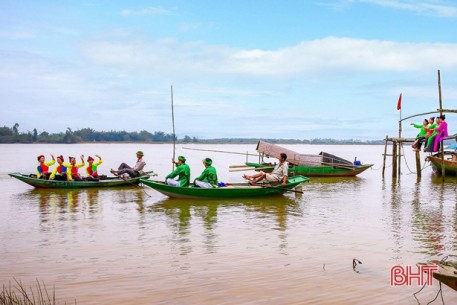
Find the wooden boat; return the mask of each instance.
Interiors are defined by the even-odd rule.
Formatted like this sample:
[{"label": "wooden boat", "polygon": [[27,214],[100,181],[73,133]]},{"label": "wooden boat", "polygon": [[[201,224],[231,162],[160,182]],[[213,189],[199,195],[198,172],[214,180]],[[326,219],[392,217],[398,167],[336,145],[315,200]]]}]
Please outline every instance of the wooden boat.
[{"label": "wooden boat", "polygon": [[444,151],[444,160],[442,159],[441,154],[442,153],[437,153],[433,155],[426,158],[426,160],[431,162],[433,170],[438,173],[442,175],[443,168],[443,164],[446,177],[447,176],[457,176],[457,153],[454,151]]},{"label": "wooden boat", "polygon": [[[444,260],[439,261],[434,259],[431,264],[436,265],[439,269],[433,273],[433,277],[442,283],[453,289],[457,291],[457,262],[452,262]],[[431,265],[428,263],[418,263],[417,266],[424,265]]]},{"label": "wooden boat", "polygon": [[177,198],[231,198],[254,197],[275,195],[282,194],[289,191],[294,192],[292,189],[302,183],[309,181],[309,178],[301,176],[296,176],[292,177],[289,177],[286,186],[281,185],[273,186],[269,184],[257,184],[253,186],[246,183],[235,183],[228,186],[215,188],[201,188],[192,186],[188,187],[176,187],[168,185],[163,182],[145,179],[140,179],[140,182],[167,196]]},{"label": "wooden boat", "polygon": [[[316,155],[310,154],[303,154],[287,149],[275,144],[268,143],[263,141],[259,141],[256,149],[261,155],[261,160],[263,161],[264,156],[270,157],[279,158],[280,153],[286,153],[288,157],[287,161],[289,162],[289,176],[300,175],[310,177],[345,177],[356,176],[374,165],[372,164],[363,164],[359,161],[351,162],[325,152],[322,152]],[[265,171],[271,171],[275,164],[263,162],[258,163],[246,162],[245,165],[249,167],[260,168]]]},{"label": "wooden boat", "polygon": [[96,188],[115,187],[136,185],[140,183],[140,179],[142,178],[146,179],[150,177],[148,173],[144,175],[137,177],[126,179],[118,177],[107,177],[98,181],[64,181],[54,180],[38,179],[35,177],[29,175],[18,173],[10,173],[8,175],[37,188],[52,188],[69,189],[92,188]]},{"label": "wooden boat", "polygon": [[[373,166],[373,164],[367,164],[369,165],[364,165],[348,167],[344,167],[336,165],[332,166],[328,165],[316,166],[307,166],[291,165],[289,168],[289,176],[301,175],[309,177],[352,177],[357,175],[361,173],[369,168]],[[271,171],[274,167],[274,163],[255,163],[245,162],[246,166],[250,167],[259,168],[266,168],[261,171],[267,172]]]}]

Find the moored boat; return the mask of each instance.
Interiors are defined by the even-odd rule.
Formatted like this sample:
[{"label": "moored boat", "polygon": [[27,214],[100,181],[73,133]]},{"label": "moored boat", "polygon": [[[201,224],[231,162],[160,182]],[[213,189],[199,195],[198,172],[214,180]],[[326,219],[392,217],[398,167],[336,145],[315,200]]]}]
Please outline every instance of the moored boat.
[{"label": "moored boat", "polygon": [[427,157],[426,160],[431,162],[433,170],[438,173],[442,175],[443,169],[443,165],[444,167],[444,171],[446,176],[456,176],[457,174],[457,153],[453,151],[444,151],[444,158],[441,157],[441,153],[437,153],[433,155]]},{"label": "moored boat", "polygon": [[[278,158],[281,152],[286,153],[288,157],[287,161],[289,162],[289,176],[300,175],[308,177],[347,177],[356,176],[374,165],[372,164],[363,164],[359,161],[352,162],[325,152],[321,152],[315,155],[311,154],[303,154],[287,149],[275,144],[268,143],[263,141],[259,141],[256,149],[261,156],[262,162],[264,157],[264,156]],[[258,168],[262,168],[263,171],[267,172],[272,170],[275,164],[263,162],[259,163],[246,162],[245,165],[249,167]]]},{"label": "moored boat", "polygon": [[292,177],[289,177],[286,186],[281,185],[273,186],[269,184],[261,184],[251,185],[247,183],[234,183],[224,187],[210,188],[201,188],[192,186],[188,187],[177,187],[168,185],[163,182],[146,179],[140,179],[141,183],[152,188],[157,191],[167,196],[175,198],[231,198],[254,197],[276,195],[282,194],[286,192],[294,192],[293,188],[302,183],[309,181],[309,178],[301,176],[296,176]]},{"label": "moored boat", "polygon": [[38,179],[35,177],[26,174],[16,173],[9,173],[8,175],[32,186],[38,188],[52,188],[69,189],[92,188],[96,188],[115,187],[136,185],[140,183],[141,178],[147,179],[151,176],[147,173],[138,177],[131,178],[111,177],[107,177],[98,181],[64,181],[54,180]]},{"label": "moored boat", "polygon": [[[291,165],[289,168],[289,176],[302,175],[308,177],[352,177],[357,175],[361,173],[369,168],[373,166],[373,164],[367,164],[369,165],[364,165],[348,167],[337,165],[331,166],[327,165],[317,166],[307,166]],[[245,162],[246,166],[256,168],[262,169],[262,171],[267,172],[271,171],[275,165],[272,163],[255,163]]]},{"label": "moored boat", "polygon": [[436,271],[433,272],[433,277],[442,283],[453,289],[457,291],[457,262],[447,261],[446,258],[440,261],[436,260],[433,260],[429,263],[418,263],[417,266],[426,265],[436,265],[437,267]]}]

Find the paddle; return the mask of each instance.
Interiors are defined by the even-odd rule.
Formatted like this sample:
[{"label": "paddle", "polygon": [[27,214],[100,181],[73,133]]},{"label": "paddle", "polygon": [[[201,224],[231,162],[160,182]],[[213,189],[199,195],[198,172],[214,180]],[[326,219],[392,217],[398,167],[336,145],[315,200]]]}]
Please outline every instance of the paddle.
[{"label": "paddle", "polygon": [[246,167],[241,167],[233,168],[229,169],[229,172],[248,171],[256,170],[267,169],[271,169],[274,167],[252,167],[244,166]]},{"label": "paddle", "polygon": [[[117,174],[113,171],[111,171],[112,174],[120,179],[124,180],[125,181],[134,186],[141,187],[137,183],[133,183],[130,179],[131,179],[130,175],[129,177],[125,177],[124,175],[119,175]],[[152,171],[147,171],[143,173],[146,174],[150,174],[154,173],[153,176],[157,176],[157,174]]]},{"label": "paddle", "polygon": [[264,187],[262,188],[267,188],[281,190],[291,192],[303,194],[305,193],[302,191],[298,191],[290,189],[278,187],[270,186],[261,184],[253,183],[255,184],[251,184],[249,185]]}]

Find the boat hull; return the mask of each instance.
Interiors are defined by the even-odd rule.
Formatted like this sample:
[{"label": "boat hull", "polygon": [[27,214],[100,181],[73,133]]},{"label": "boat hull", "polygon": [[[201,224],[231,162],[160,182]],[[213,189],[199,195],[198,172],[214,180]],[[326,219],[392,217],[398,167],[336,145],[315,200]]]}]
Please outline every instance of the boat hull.
[{"label": "boat hull", "polygon": [[176,187],[168,185],[162,182],[145,179],[140,179],[140,182],[169,197],[176,198],[192,198],[196,199],[213,198],[232,198],[255,197],[277,195],[290,191],[299,184],[309,181],[309,178],[299,176],[288,178],[288,183],[284,186],[280,185],[276,186],[264,185],[258,185],[252,186],[246,183],[231,184],[231,186],[215,188],[183,187]]},{"label": "boat hull", "polygon": [[[457,291],[457,262],[442,261],[434,260],[430,263],[437,266],[437,270],[433,272],[433,278],[434,278],[456,291]],[[428,263],[418,263],[417,266],[426,265],[431,265]]]},{"label": "boat hull", "polygon": [[50,180],[40,179],[34,178],[24,174],[18,173],[10,173],[8,175],[32,186],[36,188],[47,188],[70,189],[93,188],[118,187],[135,185],[139,184],[141,178],[149,179],[149,175],[145,175],[138,177],[128,179],[124,179],[116,177],[109,177],[105,179],[98,181],[66,181]]},{"label": "boat hull", "polygon": [[[372,167],[374,164],[366,164],[368,165],[363,165],[351,167],[343,166],[293,166],[289,168],[289,176],[301,175],[308,177],[348,177],[355,176],[359,174]],[[263,164],[246,162],[246,166],[258,168],[263,168],[267,165]],[[271,171],[272,169],[268,170]]]},{"label": "boat hull", "polygon": [[439,154],[438,154],[431,156],[427,156],[427,160],[431,162],[434,171],[440,173],[438,174],[442,174],[443,170],[443,164],[444,166],[444,171],[446,176],[457,176],[457,154],[453,152],[445,152],[445,157],[443,161]]}]

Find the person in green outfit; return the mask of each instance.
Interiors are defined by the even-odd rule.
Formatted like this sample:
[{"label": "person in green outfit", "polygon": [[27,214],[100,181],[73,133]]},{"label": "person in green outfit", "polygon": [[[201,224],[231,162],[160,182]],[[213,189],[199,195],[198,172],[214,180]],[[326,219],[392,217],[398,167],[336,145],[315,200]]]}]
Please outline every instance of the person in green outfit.
[{"label": "person in green outfit", "polygon": [[[190,167],[185,163],[187,159],[183,156],[179,156],[178,159],[178,163],[173,160],[171,161],[176,164],[178,164],[177,165],[176,169],[165,177],[166,182],[168,185],[184,187],[188,187],[189,186],[190,176]],[[177,176],[178,176],[178,180],[173,179]]]},{"label": "person in green outfit", "polygon": [[202,161],[205,168],[201,175],[194,180],[194,185],[203,188],[212,188],[218,185],[218,181],[216,169],[212,166],[212,161],[210,158],[206,158],[202,160]]},{"label": "person in green outfit", "polygon": [[418,143],[422,143],[420,145],[421,145],[424,140],[427,133],[426,129],[428,128],[429,122],[427,119],[424,119],[423,124],[418,124],[412,123],[410,124],[416,128],[420,129],[420,131],[417,135],[415,139],[415,141],[412,145],[413,150],[418,152],[419,151],[420,151],[420,146],[419,147],[419,148],[417,147]]},{"label": "person in green outfit", "polygon": [[[429,125],[426,130],[427,132],[426,136],[425,137],[424,152],[426,152],[428,147],[433,146],[433,142],[432,140],[437,133],[435,130],[439,125],[438,124],[438,119],[435,123],[435,117],[431,117],[429,120]],[[420,145],[418,148],[420,149]]]}]

